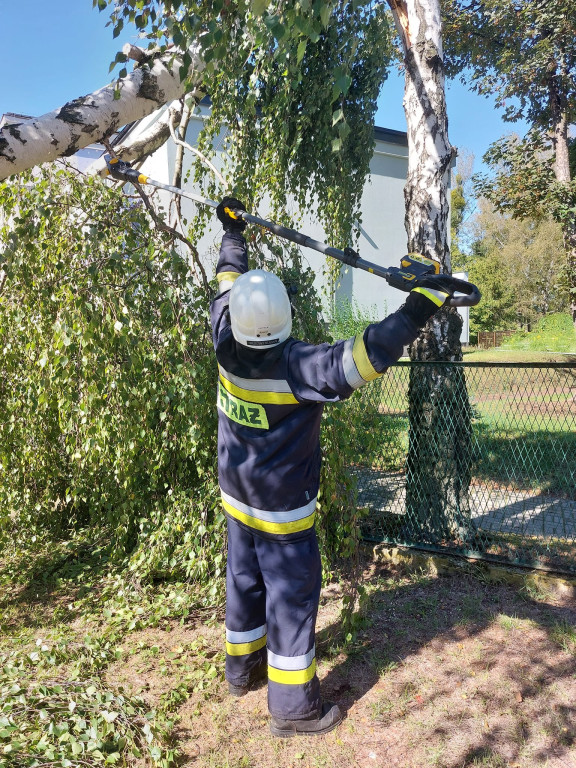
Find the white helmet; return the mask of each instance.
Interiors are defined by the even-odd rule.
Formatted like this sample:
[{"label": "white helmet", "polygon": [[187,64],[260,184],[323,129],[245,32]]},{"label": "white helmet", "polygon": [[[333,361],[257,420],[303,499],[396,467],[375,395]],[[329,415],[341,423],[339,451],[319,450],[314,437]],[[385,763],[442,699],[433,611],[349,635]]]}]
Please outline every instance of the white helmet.
[{"label": "white helmet", "polygon": [[292,324],[292,311],[286,288],[280,279],[275,275],[260,269],[256,269],[243,274],[234,281],[230,294],[229,306],[232,331],[234,338],[243,346],[266,349],[278,345],[289,337]]}]

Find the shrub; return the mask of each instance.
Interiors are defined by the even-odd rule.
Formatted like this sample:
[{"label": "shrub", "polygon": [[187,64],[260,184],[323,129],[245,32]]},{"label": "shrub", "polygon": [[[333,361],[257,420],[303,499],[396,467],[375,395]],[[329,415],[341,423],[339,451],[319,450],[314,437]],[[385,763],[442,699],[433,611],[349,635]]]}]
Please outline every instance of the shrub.
[{"label": "shrub", "polygon": [[332,340],[335,341],[350,338],[362,332],[368,324],[380,321],[386,314],[386,307],[381,315],[374,304],[369,308],[361,307],[355,302],[351,303],[348,299],[338,299],[335,304],[332,318],[329,324],[329,334]]},{"label": "shrub", "polygon": [[513,349],[554,352],[576,352],[576,333],[570,315],[562,313],[553,313],[546,316],[539,321],[531,332],[519,332],[508,338],[501,346],[505,349]]},{"label": "shrub", "polygon": [[[215,385],[217,371],[207,311],[210,295],[193,281],[187,260],[176,249],[171,235],[157,229],[142,206],[99,180],[51,168],[0,184],[0,247],[0,469],[4,478],[0,488],[0,545],[23,551],[70,537],[84,529],[95,540],[106,541],[113,559],[126,560],[138,578],[184,578],[208,585],[223,572],[226,522],[220,508],[217,473]],[[334,480],[346,463],[345,448],[337,439],[345,425],[344,416],[336,413],[327,422],[324,440],[325,466],[322,508],[332,530],[330,556],[337,554],[342,541],[348,554],[354,533],[344,482]],[[297,251],[291,250],[274,266],[282,279],[300,282],[295,333],[321,334],[312,273],[302,269]],[[265,258],[257,242],[253,258]]]}]

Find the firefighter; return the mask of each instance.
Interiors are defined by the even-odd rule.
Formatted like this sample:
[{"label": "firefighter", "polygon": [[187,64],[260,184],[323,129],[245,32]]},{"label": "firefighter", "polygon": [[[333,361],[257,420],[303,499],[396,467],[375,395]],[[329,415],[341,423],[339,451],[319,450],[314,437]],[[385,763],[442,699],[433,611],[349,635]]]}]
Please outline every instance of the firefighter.
[{"label": "firefighter", "polygon": [[315,628],[321,585],[321,562],[314,525],[321,461],[319,434],[324,404],[346,400],[357,388],[378,377],[401,356],[403,347],[415,340],[424,324],[452,294],[449,276],[435,275],[424,278],[409,295],[403,307],[380,322],[369,325],[361,335],[333,344],[310,345],[291,337],[292,311],[287,291],[277,276],[260,269],[248,271],[245,223],[233,212],[246,210],[238,199],[225,197],[216,210],[224,230],[217,269],[219,291],[211,306],[213,339],[219,370],[217,398],[219,484],[228,527],[228,549],[226,590],[226,678],[231,695],[240,696],[267,677],[271,733],[279,737],[327,733],[342,721],[338,705],[321,700],[315,657]]}]

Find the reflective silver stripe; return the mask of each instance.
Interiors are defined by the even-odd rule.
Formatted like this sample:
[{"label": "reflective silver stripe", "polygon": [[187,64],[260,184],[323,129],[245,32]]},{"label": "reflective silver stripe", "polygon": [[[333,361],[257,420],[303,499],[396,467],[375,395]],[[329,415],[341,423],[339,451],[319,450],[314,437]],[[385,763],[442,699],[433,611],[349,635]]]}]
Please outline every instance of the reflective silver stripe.
[{"label": "reflective silver stripe", "polygon": [[286,393],[292,393],[290,386],[286,380],[260,379],[247,379],[236,376],[228,372],[219,365],[219,371],[226,379],[240,388],[252,391]]},{"label": "reflective silver stripe", "polygon": [[293,671],[307,669],[315,658],[315,644],[307,654],[292,657],[282,656],[274,653],[268,650],[267,655],[269,665],[278,669],[288,671]]},{"label": "reflective silver stripe", "polygon": [[243,632],[233,631],[226,628],[226,639],[228,642],[238,644],[252,642],[259,639],[267,634],[267,624],[262,625],[262,626],[249,631]]},{"label": "reflective silver stripe", "polygon": [[316,505],[316,498],[313,499],[306,505],[296,509],[284,511],[276,511],[262,510],[252,507],[237,500],[233,497],[226,493],[221,488],[221,496],[226,502],[239,511],[249,516],[266,522],[275,523],[284,523],[297,521],[310,515],[315,511]]},{"label": "reflective silver stripe", "polygon": [[219,284],[218,290],[217,294],[218,296],[227,291],[231,289],[234,283],[234,281],[222,280]]},{"label": "reflective silver stripe", "polygon": [[219,295],[231,289],[234,283],[241,273],[229,270],[225,271],[227,270],[217,273],[216,277],[219,283],[219,287],[217,295]]},{"label": "reflective silver stripe", "polygon": [[360,375],[353,357],[353,349],[355,340],[355,336],[345,341],[342,359],[342,363],[345,377],[350,387],[356,389],[368,382]]}]

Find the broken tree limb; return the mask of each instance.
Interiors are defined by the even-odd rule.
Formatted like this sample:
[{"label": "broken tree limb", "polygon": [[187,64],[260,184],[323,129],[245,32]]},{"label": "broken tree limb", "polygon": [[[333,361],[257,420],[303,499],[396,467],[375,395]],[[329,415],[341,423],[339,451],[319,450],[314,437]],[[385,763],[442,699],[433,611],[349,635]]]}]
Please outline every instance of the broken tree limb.
[{"label": "broken tree limb", "polygon": [[[143,160],[165,144],[170,136],[170,124],[172,120],[179,122],[182,114],[182,106],[180,101],[176,101],[161,113],[157,120],[152,123],[148,129],[140,133],[129,132],[121,143],[113,145],[114,155],[128,162],[137,163]],[[92,174],[107,175],[106,161],[102,158],[98,158],[90,167],[88,172]],[[194,93],[199,98],[203,95],[199,92]]]},{"label": "broken tree limb", "polygon": [[181,56],[171,51],[138,66],[119,83],[112,83],[95,92],[68,102],[61,107],[40,117],[9,125],[0,130],[0,180],[46,162],[52,161],[59,157],[72,155],[80,149],[109,136],[123,126],[147,116],[160,107],[198,88],[200,84],[204,65],[196,50],[191,50],[192,63],[185,81],[180,80]]}]

